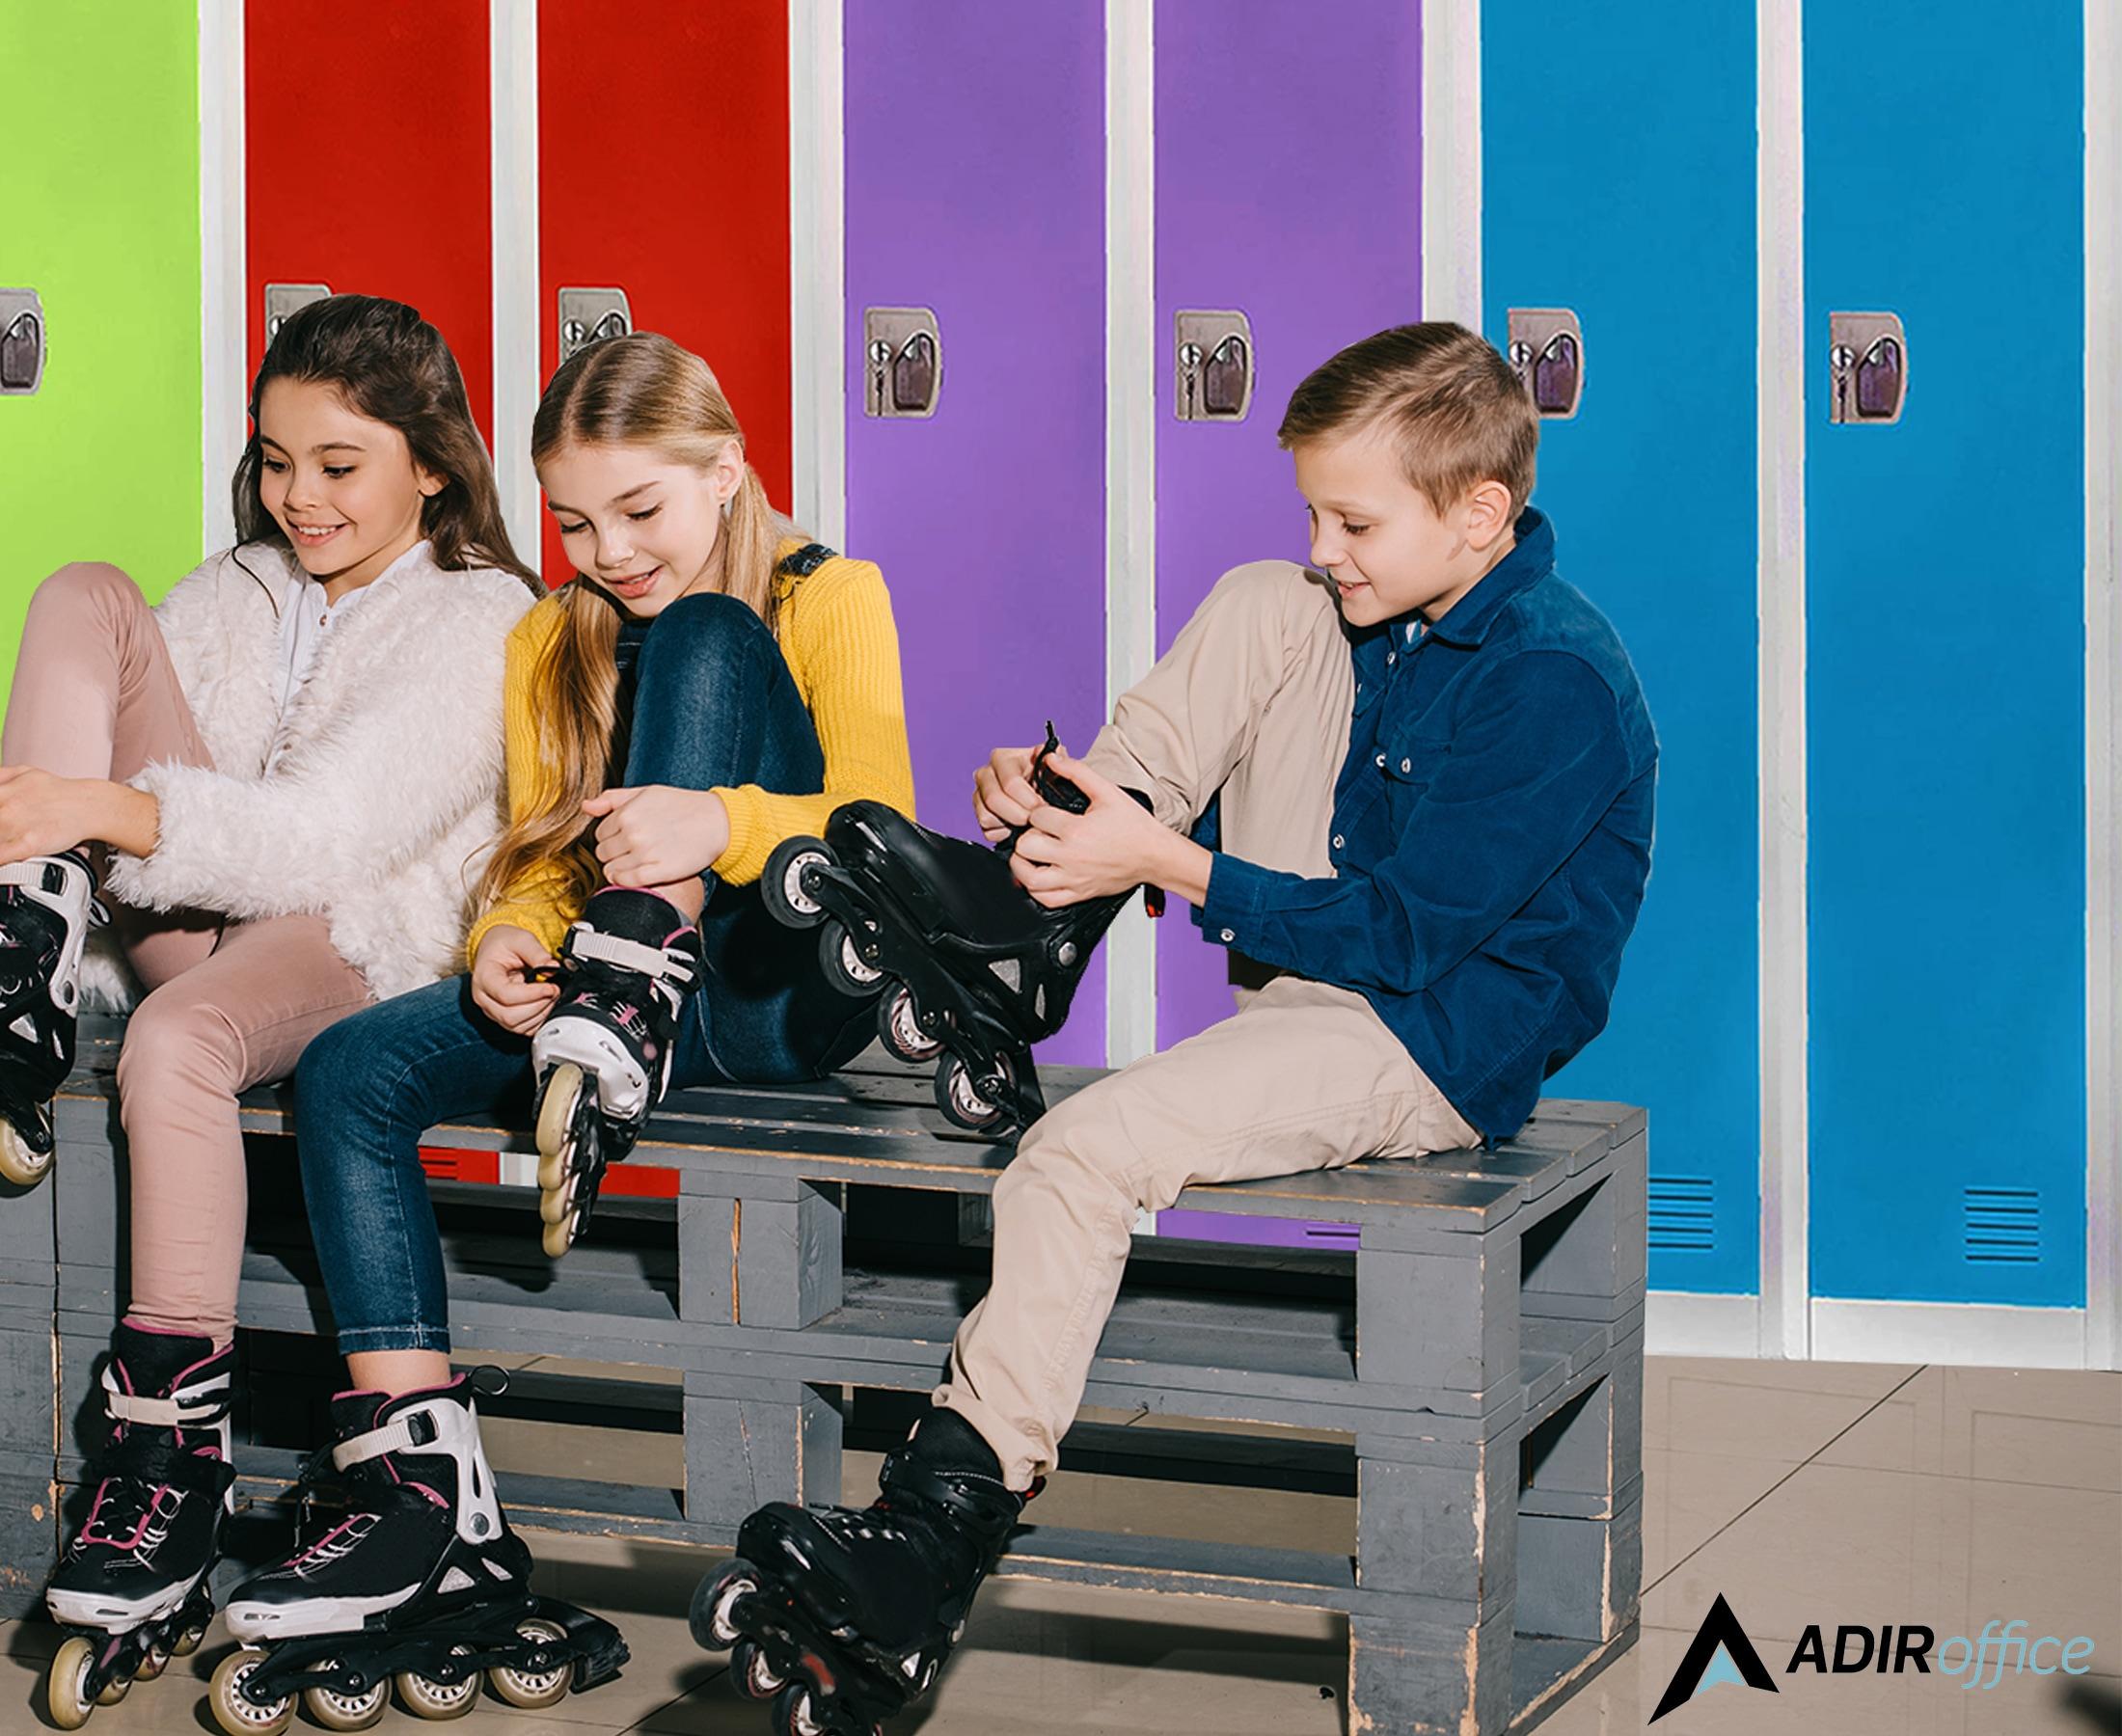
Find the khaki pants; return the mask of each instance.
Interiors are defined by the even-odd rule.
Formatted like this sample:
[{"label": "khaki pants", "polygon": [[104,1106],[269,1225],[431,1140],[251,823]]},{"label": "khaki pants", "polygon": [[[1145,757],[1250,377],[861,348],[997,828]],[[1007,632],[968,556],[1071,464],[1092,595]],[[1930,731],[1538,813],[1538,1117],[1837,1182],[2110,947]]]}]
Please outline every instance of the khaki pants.
[{"label": "khaki pants", "polygon": [[[211,913],[142,911],[119,907],[113,924],[147,994],[129,1022],[117,1074],[129,1155],[132,1300],[126,1318],[150,1329],[208,1335],[219,1345],[232,1338],[246,1219],[247,1184],[235,1097],[256,1084],[287,1075],[312,1037],[372,1000],[363,977],[333,948],[323,917],[305,915],[231,924]],[[30,606],[0,746],[0,764],[37,767],[68,777],[127,780],[152,760],[207,768],[212,762],[151,612],[135,583],[116,566],[83,563],[63,568],[41,584]]]},{"label": "khaki pants", "polygon": [[[1188,1183],[1235,1181],[1342,1166],[1367,1156],[1410,1156],[1473,1145],[1479,1139],[1360,994],[1287,974],[1240,995],[1235,1016],[1170,1049],[1145,1058],[1067,1099],[1028,1130],[995,1189],[993,1274],[989,1293],[961,1327],[937,1402],[963,1414],[999,1454],[1008,1485],[1020,1489],[1054,1467],[1122,1278],[1137,1208],[1169,1208]],[[1159,820],[1183,827],[1220,787],[1223,849],[1265,866],[1325,878],[1334,783],[1346,753],[1353,698],[1350,655],[1330,592],[1289,562],[1260,562],[1227,573],[1149,677],[1124,696],[1086,758],[1112,780],[1149,792]]]}]

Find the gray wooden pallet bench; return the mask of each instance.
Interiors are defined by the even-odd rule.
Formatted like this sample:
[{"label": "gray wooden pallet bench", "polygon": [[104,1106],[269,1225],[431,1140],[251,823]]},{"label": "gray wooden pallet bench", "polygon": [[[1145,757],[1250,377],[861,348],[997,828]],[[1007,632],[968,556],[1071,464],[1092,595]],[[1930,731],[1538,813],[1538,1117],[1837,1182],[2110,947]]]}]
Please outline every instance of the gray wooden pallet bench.
[{"label": "gray wooden pallet bench", "polygon": [[[1633,1641],[1639,1582],[1646,1132],[1641,1110],[1555,1099],[1503,1148],[1186,1192],[1183,1207],[1357,1224],[1353,1255],[1141,1240],[1090,1377],[1086,1402],[1143,1414],[1134,1429],[1072,1433],[1070,1443],[1183,1480],[1196,1458],[1213,1480],[1273,1479],[1299,1460],[1357,1501],[1356,1557],[1026,1526],[1001,1562],[1002,1575],[1336,1610],[1349,1617],[1349,1729],[1485,1735],[1528,1727]],[[509,1475],[508,1505],[525,1525],[728,1546],[738,1520],[766,1499],[837,1500],[842,1448],[865,1405],[934,1387],[954,1331],[985,1286],[984,1207],[1008,1152],[955,1135],[933,1110],[924,1077],[868,1059],[820,1086],[682,1092],[658,1114],[635,1159],[679,1173],[676,1201],[607,1203],[594,1236],[556,1265],[538,1252],[528,1191],[436,1182],[459,1343],[676,1372],[678,1381],[520,1379],[507,1400],[548,1416],[683,1434],[682,1490]],[[114,1085],[116,1024],[94,1024],[56,1108],[60,1146],[52,1181],[0,1207],[0,1608],[29,1608],[57,1543],[57,1503],[80,1478],[95,1369],[120,1303],[123,1240]],[[297,1363],[317,1387],[337,1367],[320,1345],[272,1346],[321,1331],[326,1316],[295,1183],[285,1087],[245,1098],[245,1127],[259,1136],[240,1309],[252,1345],[237,1463],[254,1497],[283,1491],[317,1432],[314,1414],[288,1415]],[[477,1118],[429,1134],[433,1145],[522,1152],[523,1126]],[[1263,1448],[1262,1424],[1339,1431],[1349,1448]],[[1156,1430],[1163,1417],[1232,1425],[1230,1434]],[[1080,1088],[1094,1072],[1051,1070],[1049,1096]]]}]

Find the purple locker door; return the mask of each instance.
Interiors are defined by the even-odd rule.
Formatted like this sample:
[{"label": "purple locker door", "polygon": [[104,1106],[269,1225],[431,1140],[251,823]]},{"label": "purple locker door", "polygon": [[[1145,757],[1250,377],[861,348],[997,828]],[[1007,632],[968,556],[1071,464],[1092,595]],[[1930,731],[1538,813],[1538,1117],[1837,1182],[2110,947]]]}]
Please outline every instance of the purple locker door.
[{"label": "purple locker door", "polygon": [[[848,552],[880,562],[891,590],[901,638],[920,819],[940,829],[971,836],[971,774],[995,745],[1037,743],[1049,716],[1071,748],[1083,748],[1104,718],[1103,246],[1103,10],[1096,0],[1020,9],[966,0],[848,0],[845,15]],[[866,414],[865,308],[933,309],[940,340],[941,384],[933,418],[895,420]],[[1093,963],[1067,1027],[1038,1052],[1047,1062],[1103,1062],[1104,970]]]},{"label": "purple locker door", "polygon": [[[1273,438],[1290,393],[1306,372],[1349,341],[1420,316],[1421,72],[1417,8],[1401,0],[1338,0],[1325,29],[1316,9],[1282,0],[1159,0],[1156,15],[1156,304],[1159,335],[1156,538],[1158,648],[1166,647],[1223,570],[1259,557],[1306,558],[1309,533],[1290,464]],[[1253,401],[1242,422],[1180,421],[1175,415],[1175,314],[1182,310],[1239,310],[1249,317],[1258,356]],[[1207,946],[1183,910],[1159,926],[1157,1032],[1166,1046],[1230,1013],[1222,951]]]}]

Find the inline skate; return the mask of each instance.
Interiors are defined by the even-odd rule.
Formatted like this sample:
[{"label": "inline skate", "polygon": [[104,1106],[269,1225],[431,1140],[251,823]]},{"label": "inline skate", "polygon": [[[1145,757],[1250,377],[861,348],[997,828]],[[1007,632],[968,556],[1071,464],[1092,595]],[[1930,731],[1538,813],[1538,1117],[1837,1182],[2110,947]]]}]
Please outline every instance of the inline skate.
[{"label": "inline skate", "polygon": [[47,1707],[61,1729],[79,1729],[97,1704],[116,1704],[135,1680],[158,1677],[169,1659],[196,1649],[213,1613],[208,1575],[217,1556],[234,1475],[230,1459],[229,1402],[233,1350],[214,1351],[208,1338],[150,1332],[121,1322],[100,1379],[113,1430],[106,1450],[91,1469],[96,1484],[91,1511],[47,1587],[46,1605],[57,1622],[79,1631],[62,1642],[47,1674]]},{"label": "inline skate", "polygon": [[536,1130],[544,1251],[558,1259],[586,1230],[607,1165],[625,1159],[667,1086],[675,1035],[686,998],[700,980],[703,954],[699,931],[658,893],[606,886],[592,898],[562,942],[561,964],[565,985],[560,999],[533,1038],[531,1053],[538,1093]]},{"label": "inline skate", "polygon": [[746,1697],[773,1701],[775,1736],[882,1736],[884,1722],[930,1688],[963,1631],[974,1593],[994,1564],[1029,1496],[1006,1489],[995,1454],[962,1417],[941,1408],[925,1415],[906,1444],[885,1457],[877,1500],[865,1510],[770,1504],[749,1516],[740,1530],[736,1558],[696,1590],[690,1616],[691,1633],[704,1649],[730,1649],[732,1681]]},{"label": "inline skate", "polygon": [[96,878],[87,858],[76,850],[0,866],[0,1177],[22,1187],[34,1186],[49,1171],[53,1150],[50,1099],[73,1066],[83,950],[89,927],[108,921],[108,912],[96,896]]},{"label": "inline skate", "polygon": [[394,1680],[405,1709],[425,1719],[451,1719],[470,1711],[484,1681],[498,1697],[518,1708],[544,1709],[614,1674],[629,1657],[625,1642],[609,1621],[530,1590],[531,1557],[500,1509],[480,1442],[469,1375],[442,1387],[393,1397],[374,1392],[341,1394],[331,1402],[334,1444],[304,1472],[296,1549],[284,1562],[243,1583],[228,1602],[229,1626],[244,1645],[220,1663],[209,1689],[212,1714],[227,1736],[274,1736],[291,1722],[297,1697],[317,1722],[339,1731],[364,1730],[381,1720]]},{"label": "inline skate", "polygon": [[[820,963],[828,978],[853,996],[879,992],[879,1035],[887,1051],[912,1065],[939,1058],[934,1086],[939,1108],[955,1126],[1005,1140],[1046,1112],[1029,1045],[1061,1028],[1091,954],[1132,891],[1050,909],[1040,905],[1011,878],[1008,860],[1022,827],[991,848],[928,830],[880,801],[858,800],[836,809],[823,838],[794,837],[775,848],[762,878],[762,894],[772,915],[793,928],[820,928]],[[1045,763],[1059,745],[1049,721],[1047,741],[1032,760],[1032,781],[1047,803],[1080,814],[1089,799]],[[1143,887],[1144,903],[1154,917],[1163,909],[1161,889]]]}]

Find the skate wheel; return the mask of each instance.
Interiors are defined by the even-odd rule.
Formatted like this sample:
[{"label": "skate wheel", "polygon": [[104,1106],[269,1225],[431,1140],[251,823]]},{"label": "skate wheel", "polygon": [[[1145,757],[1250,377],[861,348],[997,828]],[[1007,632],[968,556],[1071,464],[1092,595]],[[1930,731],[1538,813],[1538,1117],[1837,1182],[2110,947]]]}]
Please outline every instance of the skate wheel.
[{"label": "skate wheel", "polygon": [[[541,1672],[501,1665],[487,1671],[487,1681],[495,1695],[513,1707],[535,1710],[548,1708],[564,1700],[573,1683],[574,1666],[570,1660]],[[534,1643],[555,1644],[567,1639],[560,1625],[535,1617],[517,1624],[518,1636]]]},{"label": "skate wheel", "polygon": [[540,1156],[538,1179],[541,1188],[557,1188],[572,1166],[574,1112],[584,1087],[585,1076],[579,1065],[565,1062],[557,1065],[546,1078],[540,1092],[536,1126],[536,1141]]},{"label": "skate wheel", "polygon": [[267,1654],[258,1648],[240,1648],[225,1657],[210,1679],[209,1701],[216,1721],[227,1736],[280,1736],[292,1722],[295,1701],[291,1695],[266,1705],[256,1704],[240,1692],[249,1676],[266,1662]]},{"label": "skate wheel", "polygon": [[879,1002],[878,1022],[880,1040],[886,1050],[898,1059],[909,1064],[919,1064],[931,1060],[940,1052],[943,1044],[922,1028],[911,990],[900,984]]},{"label": "skate wheel", "polygon": [[810,1690],[804,1683],[788,1683],[781,1691],[775,1704],[774,1713],[775,1736],[833,1736],[827,1726],[816,1718]]},{"label": "skate wheel", "polygon": [[170,1649],[170,1656],[177,1658],[187,1657],[197,1650],[206,1633],[204,1625],[186,1628],[174,1641]]},{"label": "skate wheel", "polygon": [[64,1730],[79,1729],[88,1722],[96,1700],[88,1694],[88,1684],[95,1657],[96,1646],[90,1640],[76,1635],[63,1641],[50,1665],[46,1688],[47,1708],[54,1722]]},{"label": "skate wheel", "polygon": [[95,1704],[104,1707],[114,1706],[122,1702],[130,1691],[134,1676],[115,1676],[106,1682],[95,1697]]},{"label": "skate wheel", "polygon": [[19,1187],[35,1187],[49,1171],[53,1158],[53,1150],[39,1152],[26,1141],[11,1123],[0,1119],[0,1177]]},{"label": "skate wheel", "polygon": [[815,927],[825,916],[824,907],[803,887],[803,878],[810,869],[831,867],[833,859],[826,846],[816,838],[795,837],[784,841],[773,852],[761,879],[762,898],[770,914],[785,926],[797,929]]},{"label": "skate wheel", "polygon": [[550,1225],[568,1221],[574,1214],[577,1180],[572,1174],[567,1174],[549,1188],[541,1183],[540,1217],[542,1222]]},{"label": "skate wheel", "polygon": [[[361,1694],[350,1694],[320,1686],[306,1688],[302,1694],[302,1703],[312,1719],[326,1729],[342,1732],[366,1730],[380,1722],[386,1709],[391,1682],[386,1678]],[[330,1669],[340,1668],[340,1660],[324,1661],[319,1667]]]},{"label": "skate wheel", "polygon": [[152,1648],[146,1653],[135,1674],[135,1680],[150,1682],[158,1678],[166,1668],[172,1654],[160,1648]]},{"label": "skate wheel", "polygon": [[731,1561],[716,1578],[703,1581],[695,1592],[689,1621],[694,1639],[703,1649],[720,1650],[732,1648],[744,1637],[733,1621],[736,1605],[745,1597],[756,1595],[760,1589],[755,1568],[741,1560]]},{"label": "skate wheel", "polygon": [[[939,1068],[935,1079],[935,1096],[939,1107],[947,1120],[967,1131],[982,1132],[994,1127],[1003,1118],[1003,1107],[983,1096],[964,1063],[954,1056],[949,1058]],[[997,1064],[1007,1071],[1008,1062],[1002,1061]]]},{"label": "skate wheel", "polygon": [[844,993],[858,996],[871,993],[884,979],[884,973],[862,957],[853,934],[841,923],[833,921],[826,924],[821,933],[819,950],[820,965],[828,980]]},{"label": "skate wheel", "polygon": [[750,1639],[745,1639],[738,1641],[732,1652],[730,1668],[734,1685],[744,1697],[757,1701],[774,1699],[785,1687],[788,1681],[774,1669],[765,1650]]},{"label": "skate wheel", "polygon": [[541,1237],[542,1248],[548,1258],[558,1260],[565,1256],[572,1246],[575,1238],[575,1223],[571,1220],[558,1223],[548,1224],[544,1227]]},{"label": "skate wheel", "polygon": [[[471,1711],[479,1694],[481,1674],[475,1669],[455,1683],[445,1683],[422,1676],[414,1671],[401,1671],[395,1678],[398,1695],[406,1709],[421,1718],[432,1721],[446,1721],[463,1717]],[[452,1646],[452,1655],[469,1654],[469,1646]]]}]

